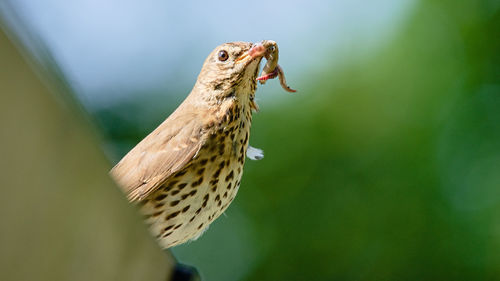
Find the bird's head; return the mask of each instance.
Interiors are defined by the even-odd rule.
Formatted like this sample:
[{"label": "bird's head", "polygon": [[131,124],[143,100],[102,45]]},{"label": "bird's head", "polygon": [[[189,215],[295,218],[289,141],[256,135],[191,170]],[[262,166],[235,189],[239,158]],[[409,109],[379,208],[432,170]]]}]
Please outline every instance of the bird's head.
[{"label": "bird's head", "polygon": [[210,93],[210,99],[218,99],[241,91],[253,94],[256,88],[256,78],[258,74],[259,66],[261,59],[277,44],[273,41],[267,40],[261,43],[237,42],[226,43],[219,46],[214,49],[207,58],[204,63],[196,84],[195,89],[203,92],[203,95]]}]

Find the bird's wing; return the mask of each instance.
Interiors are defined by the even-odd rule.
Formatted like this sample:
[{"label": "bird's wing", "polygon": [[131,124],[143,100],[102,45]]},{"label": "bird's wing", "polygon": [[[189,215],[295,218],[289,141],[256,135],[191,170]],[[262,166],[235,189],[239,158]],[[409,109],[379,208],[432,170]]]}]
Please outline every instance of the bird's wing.
[{"label": "bird's wing", "polygon": [[173,114],[129,152],[110,172],[113,178],[115,179],[125,192],[130,201],[141,201],[161,186],[168,178],[188,165],[197,154],[202,146],[206,141],[207,132],[204,132],[199,118],[199,113],[179,114],[179,110]]}]

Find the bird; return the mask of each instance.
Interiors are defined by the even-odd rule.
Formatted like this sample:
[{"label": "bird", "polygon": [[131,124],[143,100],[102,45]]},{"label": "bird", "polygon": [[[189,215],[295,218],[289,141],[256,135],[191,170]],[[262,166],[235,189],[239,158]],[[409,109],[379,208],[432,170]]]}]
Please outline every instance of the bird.
[{"label": "bird", "polygon": [[264,156],[262,150],[248,146],[253,112],[259,110],[255,100],[256,83],[261,60],[277,49],[276,43],[270,39],[258,43],[242,42],[225,43],[215,48],[206,59],[192,91],[170,116],[123,157],[110,171],[111,176],[123,190],[130,202],[137,204],[151,232],[162,248],[169,248],[196,239],[207,229],[209,225],[225,211],[236,195],[240,185],[246,156],[252,159],[260,159]]}]

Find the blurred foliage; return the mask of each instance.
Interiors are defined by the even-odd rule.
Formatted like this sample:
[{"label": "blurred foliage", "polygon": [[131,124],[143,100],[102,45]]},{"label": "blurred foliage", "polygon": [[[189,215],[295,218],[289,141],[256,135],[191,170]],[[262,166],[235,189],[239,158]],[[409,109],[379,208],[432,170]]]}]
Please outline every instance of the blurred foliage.
[{"label": "blurred foliage", "polygon": [[[242,213],[252,229],[248,244],[257,247],[259,256],[249,262],[245,280],[492,280],[500,276],[500,17],[498,1],[423,1],[417,5],[394,39],[371,57],[362,60],[350,59],[357,54],[348,54],[340,67],[318,71],[313,75],[304,74],[308,84],[277,108],[263,110],[254,116],[251,144],[266,151],[266,159],[257,162],[248,161],[242,185],[234,205],[229,208],[228,217]],[[117,155],[122,155],[164,119],[178,103],[173,103],[161,110],[144,110],[152,104],[129,103],[97,112],[95,117],[109,136]],[[209,249],[195,245],[213,241],[221,243],[239,231],[226,226],[226,232],[218,240],[200,240],[178,250],[196,256],[204,254],[185,248]],[[229,263],[246,253],[242,252],[219,261],[221,270]],[[222,274],[211,273],[211,280],[235,280]],[[229,219],[220,219],[207,235]],[[275,95],[290,95],[280,91]]]}]

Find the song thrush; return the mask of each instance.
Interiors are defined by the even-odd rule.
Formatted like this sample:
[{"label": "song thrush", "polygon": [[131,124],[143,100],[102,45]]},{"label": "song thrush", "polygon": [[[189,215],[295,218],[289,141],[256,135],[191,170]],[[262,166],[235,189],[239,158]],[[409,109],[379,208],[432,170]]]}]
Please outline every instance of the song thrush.
[{"label": "song thrush", "polygon": [[195,85],[188,97],[166,120],[135,147],[111,170],[111,174],[127,195],[130,201],[138,203],[147,223],[162,247],[168,248],[198,237],[216,218],[224,212],[237,193],[241,179],[246,155],[252,158],[262,157],[260,150],[248,148],[252,111],[258,109],[254,99],[259,64],[263,57],[278,52],[275,41],[265,40],[256,44],[241,42],[226,43],[213,50],[204,63]]}]

